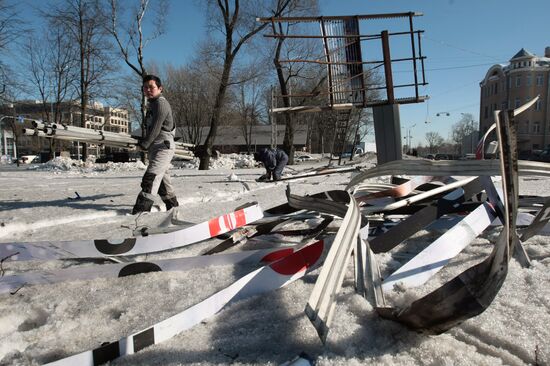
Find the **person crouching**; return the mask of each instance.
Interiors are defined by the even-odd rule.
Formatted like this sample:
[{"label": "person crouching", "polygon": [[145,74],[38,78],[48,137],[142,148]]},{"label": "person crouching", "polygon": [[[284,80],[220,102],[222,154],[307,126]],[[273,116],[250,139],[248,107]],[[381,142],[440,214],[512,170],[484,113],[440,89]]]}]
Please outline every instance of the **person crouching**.
[{"label": "person crouching", "polygon": [[281,179],[283,171],[288,162],[288,155],[284,151],[280,149],[266,148],[261,148],[259,151],[254,153],[254,157],[255,161],[262,162],[267,172],[256,180],[261,181],[267,181],[271,180],[276,181]]}]

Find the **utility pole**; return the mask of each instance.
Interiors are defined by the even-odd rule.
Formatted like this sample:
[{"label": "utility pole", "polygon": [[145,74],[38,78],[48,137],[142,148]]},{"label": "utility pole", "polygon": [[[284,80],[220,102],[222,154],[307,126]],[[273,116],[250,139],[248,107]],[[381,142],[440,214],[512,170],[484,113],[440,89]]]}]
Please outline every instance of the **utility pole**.
[{"label": "utility pole", "polygon": [[406,154],[411,154],[412,152],[411,146],[412,140],[411,130],[416,126],[416,123],[411,126],[408,127],[406,131],[408,131],[407,132],[404,138],[407,144],[407,149]]},{"label": "utility pole", "polygon": [[271,86],[271,110],[269,111],[269,115],[271,122],[272,131],[271,142],[271,147],[276,149],[277,145],[277,125],[275,116],[273,112],[274,107],[274,93],[273,86]]}]

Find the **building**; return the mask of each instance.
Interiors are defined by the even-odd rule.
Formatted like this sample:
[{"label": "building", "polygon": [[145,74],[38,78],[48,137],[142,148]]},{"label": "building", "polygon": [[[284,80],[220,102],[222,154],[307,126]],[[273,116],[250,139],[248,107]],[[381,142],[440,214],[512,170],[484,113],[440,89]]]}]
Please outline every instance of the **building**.
[{"label": "building", "polygon": [[527,51],[523,48],[511,58],[508,64],[502,65],[498,64],[491,67],[480,85],[480,130],[483,135],[494,122],[493,111],[511,108],[516,108],[538,95],[541,96],[535,106],[516,117],[518,132],[517,140],[520,156],[526,157],[534,151],[547,148],[550,144],[550,97],[549,93],[550,63],[550,47],[546,47],[543,57],[537,56]]},{"label": "building", "polygon": [[[12,157],[16,156],[17,152],[17,148],[15,142],[13,133],[10,128],[9,128],[4,124],[0,123],[0,163],[7,163],[12,161]],[[0,122],[4,121],[0,118]]]},{"label": "building", "polygon": [[[84,127],[81,122],[80,104],[76,101],[61,103],[58,107],[57,120],[64,124],[125,134],[131,133],[127,110],[121,108],[105,107],[100,103],[90,103],[85,116]],[[0,105],[0,116],[21,116],[26,118],[16,125],[16,129],[25,128],[32,128],[30,123],[31,119],[48,121],[53,116],[55,105],[49,103],[45,106],[41,101],[20,101],[16,103],[5,105]],[[16,149],[18,155],[43,153],[47,155],[51,148],[49,139],[32,136],[24,136],[18,135]],[[14,138],[12,128],[13,124],[3,123],[0,127],[2,138],[0,144],[0,150],[3,155],[15,156]],[[67,151],[72,155],[79,156],[81,152],[83,144],[60,141],[56,141],[56,152]],[[88,144],[91,154],[99,155],[105,152],[105,147],[92,144]],[[119,149],[106,148],[109,152]],[[16,135],[20,132],[16,130]]]},{"label": "building", "polygon": [[[245,138],[243,129],[238,126],[219,126],[217,130],[217,134],[215,139],[214,148],[222,153],[239,153],[248,152],[249,147],[251,152],[257,151],[261,147],[270,147],[272,142],[272,129],[271,125],[254,125],[249,133],[249,145]],[[304,151],[306,148],[307,136],[308,132],[307,125],[300,125],[298,124],[295,129],[294,142],[295,149],[298,151]],[[277,147],[282,148],[285,131],[285,125],[277,125]],[[207,135],[211,127],[202,127],[200,134],[200,144],[204,144]],[[178,127],[177,135],[186,136],[185,130],[186,126]]]}]

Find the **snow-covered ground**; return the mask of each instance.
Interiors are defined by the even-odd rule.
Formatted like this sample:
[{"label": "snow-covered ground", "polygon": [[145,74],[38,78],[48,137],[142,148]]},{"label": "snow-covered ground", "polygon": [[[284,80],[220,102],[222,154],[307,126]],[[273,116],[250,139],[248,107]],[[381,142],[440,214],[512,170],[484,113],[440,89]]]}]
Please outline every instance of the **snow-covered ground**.
[{"label": "snow-covered ground", "polygon": [[[321,343],[303,311],[320,270],[314,271],[283,289],[230,304],[215,316],[169,340],[113,362],[117,365],[244,364],[280,364],[305,351],[318,365],[348,365],[371,364],[394,365],[428,364],[433,365],[550,365],[550,238],[536,235],[525,244],[533,263],[531,268],[521,268],[513,259],[503,288],[487,311],[439,336],[429,336],[409,331],[402,325],[380,318],[369,303],[354,292],[352,263],[349,267],[339,298],[334,320],[326,346]],[[65,161],[20,168],[0,166],[0,243],[28,241],[116,238],[127,238],[142,227],[156,228],[170,226],[174,220],[198,223],[227,212],[247,202],[256,201],[265,209],[285,202],[286,183],[264,184],[253,181],[263,172],[248,156],[222,156],[210,171],[197,171],[195,163],[178,163],[171,171],[180,206],[175,212],[157,212],[135,216],[128,215],[140,190],[139,183],[145,167],[142,163],[74,166]],[[210,267],[178,272],[159,272],[119,278],[68,282],[52,285],[24,286],[13,295],[0,294],[0,365],[35,365],[94,348],[105,342],[117,340],[186,309],[227,286],[254,268],[240,265]],[[423,289],[389,296],[394,303],[404,303],[433,289],[463,269],[484,258],[490,251],[498,233],[495,229],[483,234]],[[351,173],[315,177],[290,183],[292,192],[300,195],[345,188]],[[98,266],[93,262],[66,260],[55,261],[3,262],[1,268],[3,275],[73,267]],[[199,255],[220,242],[219,238],[180,249],[136,258],[149,260]],[[297,241],[301,238],[270,235],[254,239],[231,250],[248,250]],[[520,193],[548,196],[549,179],[528,177],[520,179]],[[379,254],[383,276],[401,264],[403,257]],[[423,247],[437,235],[423,230],[412,239],[410,247]],[[322,160],[291,166],[286,172],[301,171],[324,164]]]}]

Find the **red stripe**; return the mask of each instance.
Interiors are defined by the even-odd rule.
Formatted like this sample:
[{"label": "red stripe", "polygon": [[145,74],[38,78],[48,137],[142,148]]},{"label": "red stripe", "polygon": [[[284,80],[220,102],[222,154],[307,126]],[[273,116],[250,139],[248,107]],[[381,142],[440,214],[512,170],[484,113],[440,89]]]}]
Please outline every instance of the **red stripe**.
[{"label": "red stripe", "polygon": [[293,254],[293,252],[294,252],[292,248],[288,248],[284,249],[278,250],[268,254],[261,259],[261,262],[270,263],[288,256],[289,255]]},{"label": "red stripe", "polygon": [[223,218],[226,230],[231,230],[233,229],[231,219],[231,214],[227,214],[223,216]]},{"label": "red stripe", "polygon": [[210,235],[211,237],[215,236],[219,234],[221,230],[221,228],[219,224],[219,218],[210,219],[208,223]]},{"label": "red stripe", "polygon": [[312,266],[318,261],[323,252],[324,242],[321,240],[304,248],[278,261],[271,264],[270,267],[275,271],[283,275],[293,275],[301,271],[303,271]]},{"label": "red stripe", "polygon": [[[222,230],[220,224],[220,220],[223,220],[225,226],[228,230],[232,230],[238,227],[245,225],[247,222],[245,212],[243,208],[231,214],[227,214],[220,217],[215,218],[208,221],[210,236],[215,236],[220,234]],[[235,219],[235,224],[234,226],[231,220],[231,215],[234,215]]]},{"label": "red stripe", "polygon": [[236,224],[237,228],[246,224],[246,217],[244,209],[242,209],[235,212],[234,212]]}]

